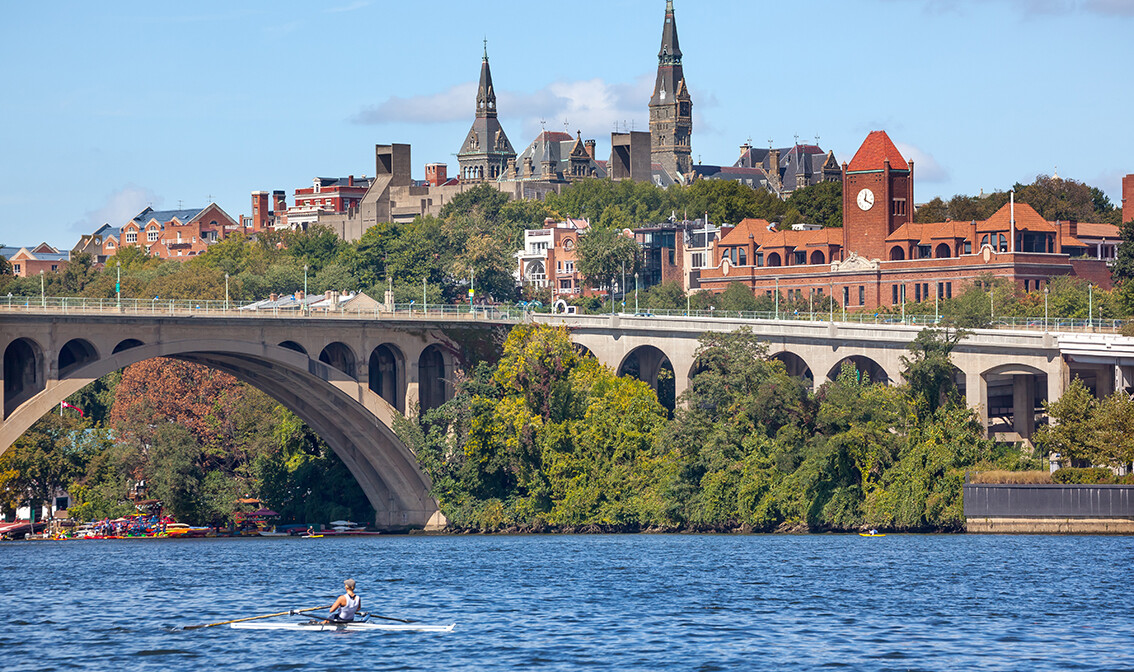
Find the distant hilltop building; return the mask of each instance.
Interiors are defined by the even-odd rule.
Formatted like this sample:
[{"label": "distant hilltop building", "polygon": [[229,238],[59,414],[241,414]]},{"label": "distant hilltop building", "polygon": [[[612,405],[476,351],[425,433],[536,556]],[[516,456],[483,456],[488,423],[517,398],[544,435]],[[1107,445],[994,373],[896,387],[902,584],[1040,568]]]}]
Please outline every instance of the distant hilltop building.
[{"label": "distant hilltop building", "polygon": [[1067,275],[1081,278],[1108,289],[1112,284],[1108,263],[1113,260],[1119,228],[1107,224],[1044,220],[1031,206],[1021,203],[1007,205],[984,221],[917,223],[913,221],[914,163],[905,159],[885,131],[870,132],[849,164],[843,165],[843,228],[784,230],[765,220],[747,219],[732,227],[722,227],[722,236],[716,246],[714,263],[700,270],[699,287],[719,292],[737,281],[757,292],[792,299],[833,297],[838,305],[856,309],[871,309],[948,298],[989,274],[1012,281],[1028,292],[1043,289],[1053,276]]},{"label": "distant hilltop building", "polygon": [[668,0],[663,27],[661,45],[658,56],[658,69],[654,91],[649,104],[652,162],[658,164],[675,179],[681,179],[692,172],[692,157],[691,138],[693,129],[692,110],[692,101],[685,79],[674,11],[673,0]]},{"label": "distant hilltop building", "polygon": [[83,234],[71,254],[88,252],[97,263],[104,263],[124,247],[138,247],[153,257],[183,261],[199,255],[211,244],[239,231],[251,232],[252,221],[238,223],[214,202],[202,208],[156,211],[149,206],[119,228],[107,223],[90,234]]},{"label": "distant hilltop building", "polygon": [[516,154],[498,119],[496,94],[493,85],[486,40],[476,101],[476,109],[474,122],[457,156],[460,167],[460,180],[465,181],[479,181],[496,180],[504,175],[510,164],[514,165]]}]

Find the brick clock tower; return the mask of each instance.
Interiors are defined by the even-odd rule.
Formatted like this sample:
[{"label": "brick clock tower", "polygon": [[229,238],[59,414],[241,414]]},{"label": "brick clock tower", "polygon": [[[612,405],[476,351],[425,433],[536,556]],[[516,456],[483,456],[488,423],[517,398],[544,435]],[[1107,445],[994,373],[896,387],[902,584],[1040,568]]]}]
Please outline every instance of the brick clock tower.
[{"label": "brick clock tower", "polygon": [[884,131],[875,131],[870,133],[850,163],[843,166],[843,251],[844,259],[852,253],[868,259],[889,260],[886,248],[886,238],[901,226],[913,220],[913,161],[907,162]]},{"label": "brick clock tower", "polygon": [[692,120],[692,102],[685,81],[672,0],[667,0],[667,4],[655,88],[650,105],[651,161],[660,165],[675,179],[692,171],[691,148]]}]

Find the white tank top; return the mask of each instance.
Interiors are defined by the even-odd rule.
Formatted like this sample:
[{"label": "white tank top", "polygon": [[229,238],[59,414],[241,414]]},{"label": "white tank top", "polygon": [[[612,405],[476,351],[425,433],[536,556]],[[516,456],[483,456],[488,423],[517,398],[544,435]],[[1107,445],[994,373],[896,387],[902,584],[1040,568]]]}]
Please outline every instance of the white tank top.
[{"label": "white tank top", "polygon": [[361,605],[361,597],[357,595],[351,596],[349,594],[344,596],[346,597],[346,602],[345,606],[341,607],[338,612],[338,618],[342,620],[353,620]]}]

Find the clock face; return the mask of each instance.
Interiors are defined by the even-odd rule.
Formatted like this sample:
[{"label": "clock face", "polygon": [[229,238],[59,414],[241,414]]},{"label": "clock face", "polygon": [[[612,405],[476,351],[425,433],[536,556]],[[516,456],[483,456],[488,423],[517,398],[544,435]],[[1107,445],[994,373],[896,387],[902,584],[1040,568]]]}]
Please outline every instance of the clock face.
[{"label": "clock face", "polygon": [[864,211],[870,210],[873,206],[875,201],[875,197],[873,193],[870,189],[862,189],[857,196],[857,203],[860,209]]}]

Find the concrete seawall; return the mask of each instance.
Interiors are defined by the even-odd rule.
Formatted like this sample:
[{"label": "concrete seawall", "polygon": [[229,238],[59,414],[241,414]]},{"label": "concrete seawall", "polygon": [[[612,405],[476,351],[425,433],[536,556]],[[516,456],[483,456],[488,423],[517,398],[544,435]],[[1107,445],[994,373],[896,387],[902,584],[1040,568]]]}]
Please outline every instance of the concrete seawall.
[{"label": "concrete seawall", "polygon": [[966,484],[963,489],[967,531],[971,533],[1024,534],[1134,534],[1134,485],[1048,485]]}]

